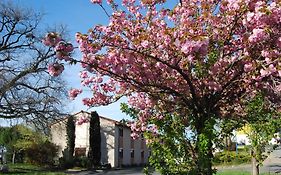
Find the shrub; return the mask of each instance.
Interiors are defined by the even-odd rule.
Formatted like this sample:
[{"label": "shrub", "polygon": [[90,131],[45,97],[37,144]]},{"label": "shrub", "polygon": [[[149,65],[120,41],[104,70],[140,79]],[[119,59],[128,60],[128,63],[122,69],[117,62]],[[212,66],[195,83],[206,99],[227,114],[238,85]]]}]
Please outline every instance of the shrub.
[{"label": "shrub", "polygon": [[63,153],[63,155],[60,159],[59,157],[59,167],[63,169],[65,169],[72,168],[74,165],[74,161],[73,156],[69,154],[69,151],[67,147],[66,149],[64,149],[62,153]]},{"label": "shrub", "polygon": [[74,166],[78,167],[87,168],[89,167],[90,162],[88,161],[90,161],[86,156],[82,156],[80,157],[75,157],[74,162]]},{"label": "shrub", "polygon": [[213,160],[214,164],[238,164],[249,163],[251,160],[251,156],[248,152],[244,151],[238,151],[238,153],[235,151],[221,151],[223,152],[216,153]]},{"label": "shrub", "polygon": [[29,163],[41,165],[53,165],[54,163],[54,159],[57,155],[58,151],[58,147],[54,144],[48,141],[44,141],[46,142],[33,143],[30,147],[25,150],[25,160]]}]

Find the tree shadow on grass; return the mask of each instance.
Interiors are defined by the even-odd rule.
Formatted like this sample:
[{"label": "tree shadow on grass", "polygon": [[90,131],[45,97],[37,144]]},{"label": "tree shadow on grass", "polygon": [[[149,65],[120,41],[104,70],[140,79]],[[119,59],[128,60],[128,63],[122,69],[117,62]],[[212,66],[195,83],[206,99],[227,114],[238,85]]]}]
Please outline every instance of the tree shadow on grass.
[{"label": "tree shadow on grass", "polygon": [[10,171],[7,172],[0,172],[0,175],[5,174],[41,174],[41,173],[43,174],[48,172],[49,173],[54,173],[58,172],[58,171],[51,168],[34,169],[30,168],[14,167],[8,170]]}]

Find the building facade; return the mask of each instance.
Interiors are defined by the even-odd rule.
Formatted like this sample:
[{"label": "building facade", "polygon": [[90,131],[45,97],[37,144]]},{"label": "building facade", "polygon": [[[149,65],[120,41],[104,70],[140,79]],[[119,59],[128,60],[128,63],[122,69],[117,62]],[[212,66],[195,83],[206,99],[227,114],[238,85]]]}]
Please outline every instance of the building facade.
[{"label": "building facade", "polygon": [[[147,163],[150,152],[146,145],[145,138],[141,137],[135,140],[131,138],[131,132],[130,128],[119,122],[105,117],[100,116],[100,122],[101,144],[101,164],[109,164],[113,167],[129,166],[136,165],[142,165]],[[89,150],[89,130],[90,126],[88,122],[81,125],[76,124],[75,133],[75,150],[74,152],[75,156],[86,156]],[[59,156],[62,157],[62,151],[67,147],[66,140],[66,125],[67,117],[65,119],[59,122],[55,123],[51,125],[51,138],[52,142],[59,146]],[[91,114],[87,112],[82,111],[73,115],[75,118],[86,117],[90,117]]]}]

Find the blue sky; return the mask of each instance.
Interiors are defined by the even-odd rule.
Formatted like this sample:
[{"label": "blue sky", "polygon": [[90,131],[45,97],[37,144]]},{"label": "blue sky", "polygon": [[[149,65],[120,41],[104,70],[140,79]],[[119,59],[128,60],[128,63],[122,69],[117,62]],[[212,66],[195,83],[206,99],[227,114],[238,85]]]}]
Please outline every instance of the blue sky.
[{"label": "blue sky", "polygon": [[[90,0],[9,0],[23,7],[28,7],[38,12],[43,12],[44,14],[43,20],[41,24],[42,28],[47,27],[51,27],[54,25],[59,25],[61,24],[66,25],[70,36],[71,42],[76,42],[74,37],[76,32],[86,33],[90,28],[97,24],[108,24],[108,19],[100,7],[91,3]],[[86,110],[90,111],[94,110],[98,112],[102,116],[111,118],[116,120],[120,120],[124,118],[129,118],[125,114],[121,113],[120,108],[120,102],[115,103],[108,106],[101,107],[88,109],[87,107],[82,104],[81,99],[86,96],[90,96],[90,92],[86,93],[68,104],[68,108],[72,113],[77,112],[81,110]],[[68,83],[69,87],[77,88],[81,87],[79,77],[79,65],[71,66],[66,68],[64,75]],[[80,59],[80,54],[78,50],[74,57]],[[123,99],[120,101],[124,102],[127,100]]]},{"label": "blue sky", "polygon": [[[86,33],[89,29],[98,24],[108,24],[108,18],[100,7],[91,3],[90,0],[6,0],[16,4],[21,7],[25,7],[33,9],[38,12],[44,13],[43,20],[40,24],[40,27],[45,28],[51,28],[57,25],[66,25],[69,32],[69,37],[71,42],[75,44],[75,36],[74,38],[76,32]],[[118,102],[110,105],[101,107],[88,109],[87,107],[83,105],[81,101],[83,97],[90,96],[90,92],[89,91],[80,96],[75,100],[68,103],[68,107],[69,111],[73,113],[77,112],[81,110],[96,111],[102,116],[111,118],[116,120],[120,120],[124,118],[128,118],[125,114],[121,113],[120,108],[120,102],[125,102],[127,99],[122,99]],[[78,65],[74,66],[67,67],[65,72],[63,74],[66,79],[68,83],[68,89],[73,88],[80,88],[80,82],[78,74],[80,70]],[[179,1],[175,0],[169,2],[168,6],[172,7]],[[81,55],[77,49],[77,53],[75,54],[75,58],[80,59]]]}]

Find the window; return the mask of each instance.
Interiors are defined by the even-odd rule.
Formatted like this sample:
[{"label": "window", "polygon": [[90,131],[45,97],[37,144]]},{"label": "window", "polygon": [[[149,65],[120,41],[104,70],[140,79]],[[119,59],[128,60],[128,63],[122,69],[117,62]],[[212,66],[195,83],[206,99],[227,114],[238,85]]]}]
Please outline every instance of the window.
[{"label": "window", "polygon": [[131,158],[134,158],[134,150],[131,150]]},{"label": "window", "polygon": [[119,158],[123,158],[123,149],[121,147],[119,150]]},{"label": "window", "polygon": [[123,137],[123,128],[119,128],[119,137]]},{"label": "window", "polygon": [[82,147],[83,148],[75,148],[74,153],[75,156],[79,157],[86,156],[86,148]]}]

